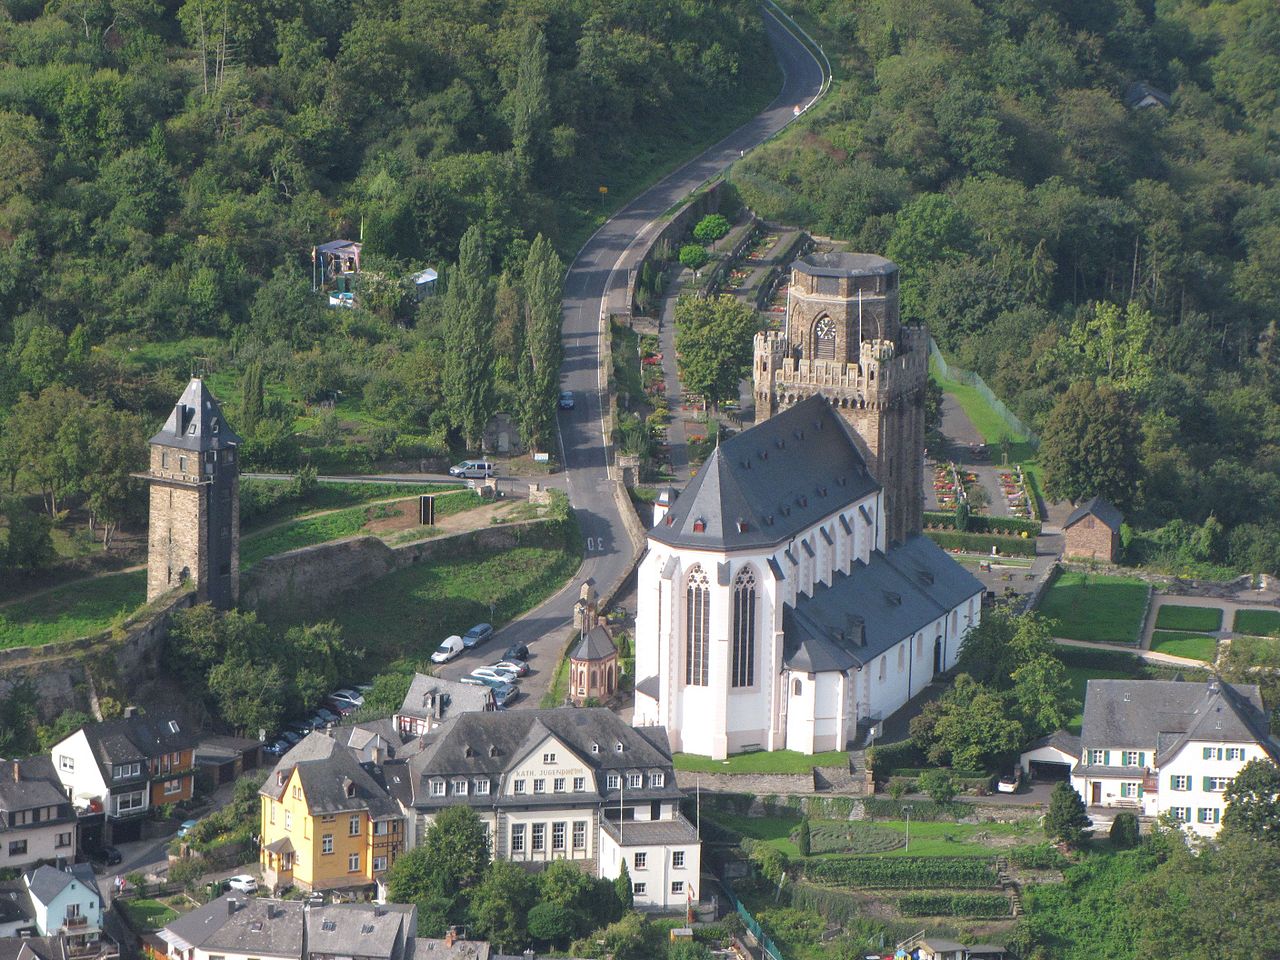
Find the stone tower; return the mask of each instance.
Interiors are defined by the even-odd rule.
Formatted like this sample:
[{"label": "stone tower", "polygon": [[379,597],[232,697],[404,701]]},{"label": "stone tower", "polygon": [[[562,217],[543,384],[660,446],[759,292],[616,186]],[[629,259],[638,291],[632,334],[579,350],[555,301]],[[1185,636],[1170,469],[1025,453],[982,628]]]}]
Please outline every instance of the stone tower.
[{"label": "stone tower", "polygon": [[147,601],[152,600],[185,582],[195,587],[199,603],[206,601],[223,610],[235,605],[238,595],[239,499],[237,449],[241,439],[229,427],[215,398],[201,378],[192,378],[163,427],[151,440],[149,473],[150,503]]},{"label": "stone tower", "polygon": [[927,332],[921,325],[901,325],[899,314],[898,266],[877,255],[837,252],[809,254],[792,263],[785,330],[756,335],[753,372],[757,424],[814,393],[826,396],[853,429],[869,468],[884,489],[887,536],[898,542],[921,530],[923,505],[924,391],[927,375]]}]

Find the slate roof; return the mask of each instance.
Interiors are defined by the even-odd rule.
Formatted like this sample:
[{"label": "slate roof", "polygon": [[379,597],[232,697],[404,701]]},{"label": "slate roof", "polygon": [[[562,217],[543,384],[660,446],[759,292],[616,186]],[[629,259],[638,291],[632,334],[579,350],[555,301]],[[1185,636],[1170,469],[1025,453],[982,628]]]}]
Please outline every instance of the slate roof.
[{"label": "slate roof", "polygon": [[493,710],[494,703],[492,691],[486,686],[467,684],[419,673],[415,673],[409,689],[397,714],[422,719],[436,717],[437,713],[427,705],[431,695],[444,698],[443,709],[438,715],[440,719],[446,719],[463,712]]},{"label": "slate roof", "polygon": [[1081,739],[1079,735],[1072,734],[1064,730],[1058,730],[1034,740],[1023,749],[1023,754],[1045,747],[1050,747],[1077,758],[1081,757]]},{"label": "slate roof", "polygon": [[31,897],[43,904],[48,905],[73,882],[79,882],[100,899],[101,895],[91,866],[85,862],[60,869],[47,865],[40,866],[26,876],[26,884]]},{"label": "slate roof", "polygon": [[415,938],[414,953],[413,960],[496,960],[491,952],[491,946],[487,941],[455,940],[451,946],[444,939],[422,938]]},{"label": "slate roof", "polygon": [[306,797],[309,812],[313,815],[328,815],[342,812],[367,811],[373,818],[399,816],[396,806],[387,793],[380,770],[372,764],[361,764],[348,748],[323,732],[313,732],[282,756],[263,784],[260,794],[277,801],[281,799],[295,770]]},{"label": "slate roof", "polygon": [[24,937],[0,938],[0,960],[62,960],[65,956],[61,936],[46,936],[44,937]]},{"label": "slate roof", "polygon": [[413,940],[416,932],[415,906],[399,904],[345,903],[313,907],[305,914],[307,950],[309,954],[390,958],[403,956],[405,942]]},{"label": "slate roof", "polygon": [[[856,445],[848,427],[822,395],[814,395],[719,445],[662,520],[648,532],[650,538],[668,545],[720,551],[775,547],[879,489]],[[694,529],[700,521],[704,529]]]},{"label": "slate roof", "polygon": [[[664,727],[633,728],[607,708],[559,708],[462,714],[440,728],[438,735],[408,762],[415,806],[440,806],[463,800],[488,805],[504,800],[500,784],[505,773],[519,764],[549,736],[554,736],[597,773],[660,770],[666,774],[663,788],[649,788],[647,776],[644,788],[626,790],[627,800],[680,799],[684,794],[677,788]],[[489,796],[431,797],[424,780],[456,776],[487,776],[497,781]],[[550,793],[544,795],[525,795],[519,798],[520,804],[546,802],[564,803],[567,795]],[[609,790],[605,776],[598,776],[598,799],[618,798],[619,790]]]},{"label": "slate roof", "polygon": [[136,715],[86,725],[82,728],[95,757],[110,783],[111,765],[124,763],[141,762],[170,753],[193,749],[197,739],[185,730],[177,719],[164,715]]},{"label": "slate roof", "polygon": [[20,880],[0,881],[0,924],[8,925],[16,922],[33,921],[35,914],[34,908],[24,882]]},{"label": "slate roof", "polygon": [[[50,769],[47,775],[32,776],[32,768],[25,762],[14,761],[0,766],[0,833],[9,829],[11,812],[41,807],[56,806],[65,808],[62,819],[71,820],[74,816],[67,794]],[[13,780],[13,767],[19,765],[21,780]],[[54,822],[42,819],[38,825]]]},{"label": "slate roof", "polygon": [[616,654],[617,650],[609,633],[605,628],[597,625],[586,632],[571,654],[571,659],[585,661],[596,661],[605,659]]},{"label": "slate roof", "polygon": [[1083,518],[1091,514],[1096,517],[1114,532],[1119,532],[1123,519],[1122,513],[1109,501],[1099,496],[1095,496],[1078,507],[1071,513],[1063,525],[1064,530],[1069,528]]},{"label": "slate roof", "polygon": [[1123,99],[1126,106],[1132,109],[1140,105],[1146,98],[1150,97],[1157,101],[1162,107],[1169,108],[1172,104],[1172,99],[1168,93],[1144,81],[1133,81],[1126,86]]},{"label": "slate roof", "polygon": [[1154,750],[1154,765],[1158,767],[1176,754],[1186,742],[1193,740],[1216,742],[1258,742],[1275,758],[1280,759],[1276,746],[1267,733],[1267,718],[1257,684],[1229,684],[1216,680],[1205,683],[1147,680],[1092,679],[1087,682],[1081,738],[1083,748]]},{"label": "slate roof", "polygon": [[810,276],[829,277],[843,277],[893,274],[898,271],[897,263],[875,254],[833,251],[831,252],[813,252],[797,259],[791,264],[791,269]]},{"label": "slate roof", "polygon": [[208,953],[298,958],[303,954],[303,901],[282,901],[228,894],[176,919],[158,933],[165,942],[184,950],[197,948]]},{"label": "slate roof", "polygon": [[601,826],[614,840],[624,846],[648,846],[698,842],[697,829],[682,815],[669,820],[626,820],[620,829],[616,822],[605,817],[601,817]]},{"label": "slate roof", "polygon": [[195,451],[220,450],[238,445],[242,440],[229,426],[215,398],[202,379],[192,378],[171,412],[162,429],[150,439],[149,443]]},{"label": "slate roof", "polygon": [[856,562],[850,574],[836,573],[830,587],[819,582],[811,596],[801,595],[796,605],[783,608],[784,662],[791,669],[809,672],[842,671],[865,665],[984,589],[979,582],[924,536],[917,535],[888,553],[872,552],[870,563]]}]

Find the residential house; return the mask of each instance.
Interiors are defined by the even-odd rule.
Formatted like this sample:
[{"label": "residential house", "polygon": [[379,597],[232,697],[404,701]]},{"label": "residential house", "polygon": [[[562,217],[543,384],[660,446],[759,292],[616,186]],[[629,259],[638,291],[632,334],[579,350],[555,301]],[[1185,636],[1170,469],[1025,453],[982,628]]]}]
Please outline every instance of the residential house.
[{"label": "residential house", "polygon": [[1127,85],[1124,92],[1123,99],[1125,106],[1132,110],[1144,110],[1154,108],[1169,109],[1172,105],[1172,99],[1169,94],[1145,81],[1134,81]]},{"label": "residential house", "polygon": [[461,713],[491,711],[495,709],[493,692],[488,686],[468,684],[416,673],[402,704],[392,719],[396,728],[403,736],[418,736],[427,733],[446,720]]},{"label": "residential house", "polygon": [[1043,782],[1069,780],[1073,768],[1080,759],[1080,737],[1063,730],[1059,730],[1037,739],[1028,745],[1020,755],[1020,765],[1023,775],[1031,780]]},{"label": "residential house", "polygon": [[1071,783],[1090,807],[1125,808],[1150,818],[1168,813],[1190,831],[1203,836],[1216,835],[1225,806],[1223,793],[1244,764],[1257,758],[1280,761],[1280,745],[1269,735],[1267,716],[1257,684],[1229,684],[1215,679],[1206,683],[1142,680],[1091,680],[1087,682],[1079,761],[1071,772]]},{"label": "residential house", "polygon": [[403,816],[382,781],[381,756],[362,764],[350,749],[325,732],[314,732],[283,756],[268,776],[260,792],[261,801],[260,859],[267,884],[275,890],[294,885],[306,890],[326,890],[372,888],[404,848]]},{"label": "residential house", "polygon": [[494,856],[536,868],[555,860],[571,860],[596,877],[616,878],[625,857],[633,884],[636,906],[642,909],[680,909],[700,897],[700,843],[696,829],[678,810],[684,794],[677,786],[665,729],[658,726],[635,729],[604,708],[562,709],[509,712],[472,712],[454,717],[393,773],[389,764],[387,783],[405,814],[409,848],[421,842],[434,817],[449,806],[465,804],[477,812],[490,834]]},{"label": "residential house", "polygon": [[247,960],[251,958],[285,960],[412,960],[415,954],[416,906],[368,903],[345,903],[307,907],[302,901],[290,901],[231,894],[219,898],[174,920],[157,934],[168,947],[167,955],[175,960]]},{"label": "residential house", "polygon": [[175,718],[162,715],[141,715],[127,711],[123,718],[87,725],[53,746],[50,754],[57,777],[68,791],[81,819],[81,842],[86,848],[141,839],[141,820],[150,809],[191,799],[194,788],[194,739]]},{"label": "residential house", "polygon": [[44,865],[24,874],[23,879],[31,906],[33,924],[39,936],[62,936],[71,953],[97,952],[103,929],[103,900],[91,866],[82,863],[62,868]]},{"label": "residential house", "polygon": [[0,768],[0,869],[20,868],[40,862],[75,858],[77,826],[75,813],[66,792],[54,772],[48,758],[42,756],[21,761],[15,760]]},{"label": "residential house", "polygon": [[1120,554],[1120,531],[1123,521],[1123,515],[1113,504],[1101,497],[1093,497],[1075,509],[1068,517],[1063,526],[1064,540],[1064,557],[1068,559],[1094,560],[1109,563],[1115,563]]}]

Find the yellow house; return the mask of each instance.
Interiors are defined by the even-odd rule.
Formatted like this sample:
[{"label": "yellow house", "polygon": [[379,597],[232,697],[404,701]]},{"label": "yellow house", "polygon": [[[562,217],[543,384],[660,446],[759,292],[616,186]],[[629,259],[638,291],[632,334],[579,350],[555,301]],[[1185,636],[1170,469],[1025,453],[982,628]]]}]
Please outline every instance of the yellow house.
[{"label": "yellow house", "polygon": [[386,872],[404,846],[403,819],[398,809],[378,780],[378,760],[364,766],[349,750],[324,733],[314,732],[283,756],[260,790],[261,803],[260,860],[266,885],[276,890],[294,885],[307,891],[370,887]]}]

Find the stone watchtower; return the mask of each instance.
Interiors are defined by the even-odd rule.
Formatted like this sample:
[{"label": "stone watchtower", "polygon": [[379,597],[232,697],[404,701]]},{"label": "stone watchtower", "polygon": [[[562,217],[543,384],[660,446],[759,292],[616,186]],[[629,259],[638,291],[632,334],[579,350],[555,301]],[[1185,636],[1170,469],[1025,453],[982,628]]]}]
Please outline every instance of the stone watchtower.
[{"label": "stone watchtower", "polygon": [[230,429],[215,399],[201,378],[192,378],[163,427],[150,441],[150,506],[147,597],[149,602],[185,582],[196,588],[199,603],[207,601],[224,610],[235,605],[238,595],[239,499],[237,449],[241,439]]},{"label": "stone watchtower", "polygon": [[824,394],[851,426],[871,472],[884,488],[887,537],[898,542],[921,530],[923,505],[924,391],[927,375],[927,332],[921,325],[901,325],[899,314],[898,266],[884,257],[868,254],[836,252],[809,254],[792,263],[785,330],[756,335],[753,372],[757,424],[813,394]]}]

